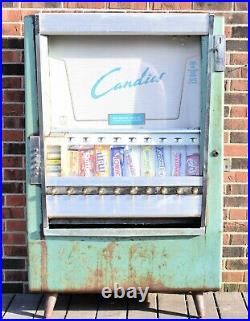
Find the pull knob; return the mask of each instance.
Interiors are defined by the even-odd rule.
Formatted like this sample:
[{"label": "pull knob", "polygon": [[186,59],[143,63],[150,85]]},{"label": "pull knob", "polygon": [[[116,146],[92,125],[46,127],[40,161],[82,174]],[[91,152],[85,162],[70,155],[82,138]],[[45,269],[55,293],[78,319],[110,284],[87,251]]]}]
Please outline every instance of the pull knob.
[{"label": "pull knob", "polygon": [[98,137],[98,142],[103,142],[104,137]]},{"label": "pull knob", "polygon": [[106,189],[102,187],[103,188],[100,188],[98,192],[100,196],[101,195],[104,195],[106,193]]},{"label": "pull knob", "polygon": [[70,187],[72,188],[68,188],[67,190],[67,194],[70,195],[74,194],[75,191],[74,188]]},{"label": "pull knob", "polygon": [[130,191],[131,196],[132,195],[136,195],[138,192],[138,187],[132,187]]},{"label": "pull knob", "polygon": [[122,191],[123,190],[119,187],[118,187],[114,189],[114,194],[116,195],[120,195]]},{"label": "pull knob", "polygon": [[129,141],[132,142],[134,142],[135,138],[136,137],[129,137]]},{"label": "pull knob", "polygon": [[146,194],[149,195],[153,194],[154,190],[152,187],[147,187],[146,190]]},{"label": "pull knob", "polygon": [[52,192],[51,190],[52,195],[56,195],[58,193],[58,189],[56,188],[52,188]]},{"label": "pull knob", "polygon": [[219,152],[217,150],[213,150],[211,153],[212,157],[218,157],[219,156]]},{"label": "pull knob", "polygon": [[90,189],[88,188],[84,188],[82,192],[83,192],[84,195],[88,195],[90,193]]},{"label": "pull knob", "polygon": [[161,190],[161,192],[163,195],[167,195],[168,193],[168,188],[167,187],[163,187]]},{"label": "pull knob", "polygon": [[199,192],[199,188],[197,187],[193,187],[192,189],[192,193],[195,195],[197,195]]},{"label": "pull knob", "polygon": [[179,188],[181,187],[177,188],[177,191],[176,191],[178,195],[182,195],[184,191],[183,192],[183,188]]}]

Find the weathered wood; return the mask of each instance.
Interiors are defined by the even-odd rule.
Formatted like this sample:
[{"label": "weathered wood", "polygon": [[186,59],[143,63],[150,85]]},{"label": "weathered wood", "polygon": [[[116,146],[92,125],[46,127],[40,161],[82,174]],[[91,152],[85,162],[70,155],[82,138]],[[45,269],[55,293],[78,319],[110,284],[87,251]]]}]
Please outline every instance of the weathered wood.
[{"label": "weathered wood", "polygon": [[[69,295],[59,295],[53,312],[52,314],[52,318],[55,319],[64,319],[65,315],[66,315],[70,297]],[[44,317],[44,312],[45,306],[46,296],[44,296],[42,301],[35,315],[34,319],[40,319]]]},{"label": "weathered wood", "polygon": [[127,300],[125,299],[105,299],[101,297],[98,311],[97,312],[97,319],[126,319],[127,309]]},{"label": "weathered wood", "polygon": [[248,309],[248,292],[244,292],[242,293],[245,300],[245,303]]},{"label": "weathered wood", "polygon": [[32,319],[34,316],[36,312],[39,305],[39,303],[41,299],[41,295],[37,294],[25,294],[27,295],[20,294],[16,294],[9,308],[4,317],[4,319]]},{"label": "weathered wood", "polygon": [[14,294],[3,294],[2,297],[2,317],[5,314],[6,310],[8,307],[11,301],[14,297]]},{"label": "weathered wood", "polygon": [[97,295],[90,295],[86,294],[84,295],[74,295],[71,297],[71,301],[69,307],[66,317],[66,319],[95,319],[97,311],[97,308],[99,296]]},{"label": "weathered wood", "polygon": [[147,298],[144,302],[140,303],[136,300],[129,300],[128,303],[128,319],[156,319],[157,317],[157,305],[156,298],[157,294],[153,293],[149,293]]},{"label": "weathered wood", "polygon": [[[214,300],[212,291],[207,293],[204,293],[205,309],[205,318],[214,319],[218,319],[219,317],[216,307],[215,301]],[[187,295],[187,299],[188,303],[190,318],[197,318],[197,313],[192,296],[191,295]]]},{"label": "weathered wood", "polygon": [[184,318],[184,319],[188,318],[187,308],[186,307],[185,296],[182,294],[158,294],[158,310],[159,318],[168,319],[180,319]]},{"label": "weathered wood", "polygon": [[223,318],[232,319],[241,319],[247,318],[248,313],[240,293],[238,292],[226,292],[224,293],[217,293],[215,294],[219,309],[221,316],[222,320]]}]

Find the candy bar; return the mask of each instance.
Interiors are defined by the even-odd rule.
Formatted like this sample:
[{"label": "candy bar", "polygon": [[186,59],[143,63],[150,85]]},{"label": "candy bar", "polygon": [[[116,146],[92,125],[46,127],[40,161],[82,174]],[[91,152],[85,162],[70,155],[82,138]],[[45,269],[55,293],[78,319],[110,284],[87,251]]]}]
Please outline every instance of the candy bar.
[{"label": "candy bar", "polygon": [[196,144],[196,146],[187,146],[186,165],[186,175],[189,176],[199,176],[200,174],[200,159],[199,152],[199,148]]},{"label": "candy bar", "polygon": [[111,175],[114,176],[124,176],[124,147],[120,146],[115,146],[117,147],[111,147]]},{"label": "candy bar", "polygon": [[155,174],[155,157],[154,146],[142,146],[141,153],[141,159],[142,171],[141,175],[144,176],[154,176]]},{"label": "candy bar", "polygon": [[140,176],[140,147],[138,146],[126,146],[124,151],[125,163],[125,170],[126,176]]},{"label": "candy bar", "polygon": [[95,155],[94,148],[92,147],[88,147],[81,149],[79,152],[79,175],[82,176],[88,177],[95,176]]},{"label": "candy bar", "polygon": [[170,147],[168,146],[157,146],[155,147],[156,157],[156,176],[169,176],[170,174]]},{"label": "candy bar", "polygon": [[185,176],[186,168],[186,151],[185,146],[172,146],[171,149],[171,160],[172,172],[172,176]]},{"label": "candy bar", "polygon": [[96,145],[95,148],[96,167],[96,176],[109,176],[110,174],[110,150],[109,146],[105,145]]}]

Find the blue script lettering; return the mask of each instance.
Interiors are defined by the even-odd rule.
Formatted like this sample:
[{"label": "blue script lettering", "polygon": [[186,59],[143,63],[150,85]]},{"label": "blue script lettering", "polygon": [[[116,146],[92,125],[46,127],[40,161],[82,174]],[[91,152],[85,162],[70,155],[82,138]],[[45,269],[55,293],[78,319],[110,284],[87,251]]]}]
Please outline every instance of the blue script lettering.
[{"label": "blue script lettering", "polygon": [[120,66],[109,71],[100,77],[95,83],[92,88],[91,93],[92,98],[96,99],[100,98],[113,91],[121,90],[123,89],[127,89],[143,85],[151,84],[160,82],[163,78],[166,73],[164,72],[161,73],[160,76],[153,75],[149,73],[150,68],[148,67],[144,70],[139,78],[134,81],[128,80],[124,82],[119,82],[110,87],[110,88],[103,91],[97,90],[100,85],[101,84],[113,73],[118,72],[122,69]]}]

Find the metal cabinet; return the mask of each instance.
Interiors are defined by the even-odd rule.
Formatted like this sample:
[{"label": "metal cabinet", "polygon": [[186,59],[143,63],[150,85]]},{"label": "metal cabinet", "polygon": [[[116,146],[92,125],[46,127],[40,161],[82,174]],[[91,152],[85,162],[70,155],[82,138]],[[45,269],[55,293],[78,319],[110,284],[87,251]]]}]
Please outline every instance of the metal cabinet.
[{"label": "metal cabinet", "polygon": [[116,283],[126,288],[133,286],[149,287],[151,292],[192,292],[200,304],[201,292],[220,289],[221,277],[223,122],[224,32],[223,18],[207,14],[126,14],[120,13],[45,14],[25,18],[25,96],[28,242],[29,248],[29,290],[49,293],[47,315],[51,314],[56,293],[99,292],[105,286],[112,287]]}]

